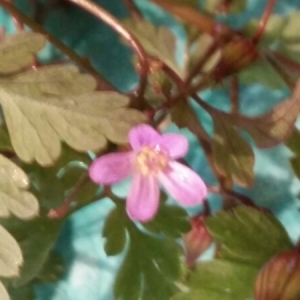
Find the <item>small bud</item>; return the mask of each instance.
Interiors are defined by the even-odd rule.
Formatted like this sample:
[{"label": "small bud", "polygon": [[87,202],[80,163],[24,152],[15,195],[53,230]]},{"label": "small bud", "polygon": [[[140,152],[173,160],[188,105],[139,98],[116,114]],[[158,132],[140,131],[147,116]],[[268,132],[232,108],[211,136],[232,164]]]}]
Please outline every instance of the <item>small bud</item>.
[{"label": "small bud", "polygon": [[277,255],[270,260],[263,268],[256,279],[255,286],[255,300],[264,300],[268,299],[277,300],[293,300],[300,299],[300,253],[295,251],[290,252],[283,252]]},{"label": "small bud", "polygon": [[212,238],[205,225],[203,216],[196,216],[191,219],[191,228],[190,232],[186,234],[183,238],[185,250],[186,262],[187,265],[190,266],[194,265],[199,256],[206,250],[208,249],[212,242]]}]

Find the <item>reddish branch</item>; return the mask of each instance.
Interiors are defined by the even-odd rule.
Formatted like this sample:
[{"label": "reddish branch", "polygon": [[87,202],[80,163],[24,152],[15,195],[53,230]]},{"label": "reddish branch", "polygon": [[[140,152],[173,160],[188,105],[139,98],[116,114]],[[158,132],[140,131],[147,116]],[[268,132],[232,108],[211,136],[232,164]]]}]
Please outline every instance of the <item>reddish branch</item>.
[{"label": "reddish branch", "polygon": [[269,0],[265,9],[262,17],[260,21],[259,26],[256,33],[253,38],[253,42],[254,44],[258,44],[260,41],[264,33],[267,23],[275,5],[277,0]]},{"label": "reddish branch", "polygon": [[57,218],[61,218],[68,214],[70,206],[76,199],[78,195],[78,194],[82,188],[88,181],[88,176],[86,172],[79,180],[73,190],[67,198],[62,206],[56,209],[51,209],[48,214],[48,217],[53,219]]},{"label": "reddish branch", "polygon": [[135,36],[125,28],[121,22],[101,7],[94,3],[86,0],[67,0],[72,3],[73,3],[82,8],[88,12],[92,14],[101,20],[105,23],[126,40],[131,46],[138,56],[140,73],[140,81],[138,94],[142,97],[146,88],[149,69],[148,60],[148,56],[146,52],[141,44]]}]

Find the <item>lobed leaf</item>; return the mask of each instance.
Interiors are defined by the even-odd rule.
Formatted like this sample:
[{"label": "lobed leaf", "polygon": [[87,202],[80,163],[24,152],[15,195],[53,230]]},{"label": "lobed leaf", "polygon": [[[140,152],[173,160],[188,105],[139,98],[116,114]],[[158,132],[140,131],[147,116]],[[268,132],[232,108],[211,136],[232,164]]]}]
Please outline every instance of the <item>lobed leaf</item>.
[{"label": "lobed leaf", "polygon": [[290,150],[294,153],[294,157],[291,158],[290,161],[292,168],[295,174],[299,179],[300,177],[300,137],[300,133],[298,129],[294,129],[293,133],[289,140],[286,142],[286,146],[290,148]]},{"label": "lobed leaf", "polygon": [[0,128],[0,148],[3,152],[4,151],[14,152],[7,129],[5,129],[2,125]]},{"label": "lobed leaf", "polygon": [[179,102],[175,107],[171,109],[171,118],[174,123],[180,128],[187,128],[197,136],[202,138],[207,141],[210,142],[211,140],[210,136],[206,133],[205,129],[203,128],[201,124],[198,120],[197,115],[191,106],[187,101],[179,101]]},{"label": "lobed leaf", "polygon": [[3,300],[10,300],[10,297],[6,289],[2,283],[0,281],[0,299]]},{"label": "lobed leaf", "polygon": [[46,40],[44,36],[40,34],[36,33],[23,31],[12,35],[6,36],[0,40],[0,74],[8,74],[19,71],[19,70],[30,65],[34,62],[34,55],[45,46]]},{"label": "lobed leaf", "polygon": [[10,286],[7,287],[8,292],[11,300],[21,300],[19,299],[26,300],[36,300],[36,298],[33,287],[34,286],[28,285],[20,287],[17,288],[14,288]]},{"label": "lobed leaf", "polygon": [[259,117],[254,118],[250,118],[239,115],[234,116],[231,120],[238,126],[249,133],[253,139],[257,147],[262,148],[266,148],[273,147],[281,143],[289,137],[292,133],[294,129],[294,125],[298,116],[300,109],[300,79],[296,85],[291,97],[283,101],[274,107],[270,111],[263,115]]},{"label": "lobed leaf", "polygon": [[5,157],[0,154],[0,200],[1,198],[0,207],[0,217],[7,217],[12,214],[22,219],[26,219],[31,218],[37,216],[39,209],[39,205],[37,200],[34,195],[27,191],[27,189],[29,186],[29,180],[25,172],[21,169],[15,164]]},{"label": "lobed leaf", "polygon": [[250,207],[240,206],[233,210],[233,213],[226,211],[219,212],[214,216],[206,219],[206,224],[209,231],[217,242],[221,243],[221,247],[219,251],[218,257],[232,261],[249,264],[250,265],[260,267],[273,256],[279,252],[292,249],[293,246],[284,228],[278,220],[270,214],[258,210]]},{"label": "lobed leaf", "polygon": [[190,274],[189,282],[189,286],[191,289],[191,293],[181,293],[172,298],[172,300],[199,300],[197,299],[213,300],[226,299],[224,300],[247,299],[252,300],[254,297],[253,285],[258,271],[256,267],[251,266],[240,263],[233,262],[225,260],[216,259],[215,261],[203,262],[198,264],[195,271]]},{"label": "lobed leaf", "polygon": [[117,276],[114,287],[114,294],[116,299],[121,300],[146,300],[155,299],[168,300],[176,290],[174,282],[181,277],[181,270],[179,257],[180,253],[178,246],[174,241],[168,240],[164,240],[148,236],[144,234],[136,229],[130,229],[130,244],[128,252],[120,269]]},{"label": "lobed leaf", "polygon": [[35,160],[42,166],[51,165],[59,157],[61,150],[61,140],[65,141],[68,145],[78,151],[98,151],[106,146],[106,139],[116,143],[126,143],[128,130],[134,125],[145,121],[145,115],[133,109],[126,108],[129,102],[129,98],[114,92],[94,92],[95,82],[90,76],[79,74],[75,67],[55,67],[44,67],[35,72],[29,71],[23,74],[0,80],[0,100],[11,139],[12,144],[18,156],[25,162],[31,162]]},{"label": "lobed leaf", "polygon": [[167,28],[163,26],[157,27],[153,23],[143,20],[139,21],[135,20],[125,20],[125,25],[135,36],[140,42],[147,52],[152,56],[157,57],[165,63],[171,68],[178,73],[180,73],[175,57],[175,46],[176,40],[174,34]]},{"label": "lobed leaf", "polygon": [[239,13],[246,9],[247,4],[247,0],[233,0],[229,1],[225,0],[206,0],[205,3],[205,8],[208,12],[213,13]]},{"label": "lobed leaf", "polygon": [[14,236],[20,245],[24,259],[24,264],[21,270],[20,277],[18,278],[11,279],[12,285],[14,287],[19,287],[29,282],[36,277],[43,268],[44,264],[47,262],[50,252],[54,246],[62,226],[64,219],[52,220],[45,218],[38,218],[25,222],[12,218],[7,220],[1,220],[1,222]]},{"label": "lobed leaf", "polygon": [[208,229],[217,243],[217,259],[210,261],[201,262],[196,265],[196,269],[191,272],[185,283],[189,291],[177,293],[171,300],[194,300],[198,299],[215,300],[224,299],[228,300],[243,299],[254,300],[254,283],[257,275],[264,264],[277,253],[292,249],[293,246],[283,226],[270,214],[251,207],[239,206],[230,211],[222,211],[213,216],[206,218],[205,222]]},{"label": "lobed leaf", "polygon": [[1,226],[0,227],[0,276],[6,277],[10,277],[14,276],[19,275],[19,269],[20,267],[23,263],[23,259],[21,250],[18,244],[8,231]]},{"label": "lobed leaf", "polygon": [[238,74],[239,79],[242,83],[247,84],[258,83],[270,89],[275,89],[273,90],[280,89],[286,87],[286,84],[284,80],[274,69],[263,57],[261,57],[255,61],[246,68],[242,70]]},{"label": "lobed leaf", "polygon": [[178,238],[182,236],[182,234],[187,233],[190,229],[190,224],[187,212],[183,208],[176,206],[171,206],[164,203],[160,205],[158,213],[153,220],[143,224],[144,227],[148,230],[155,233],[161,233],[166,235],[167,237]]},{"label": "lobed leaf", "polygon": [[107,217],[103,228],[102,235],[105,239],[106,238],[104,247],[105,253],[109,256],[118,255],[124,249],[126,241],[126,228],[124,225],[124,220],[126,220],[126,216],[124,211],[118,207],[115,207],[110,213]]},{"label": "lobed leaf", "polygon": [[[281,16],[283,15],[273,14],[271,15],[266,25],[262,39],[261,43],[271,48],[299,62],[300,45],[300,41],[298,29],[300,24],[300,10],[296,10],[287,15]],[[256,31],[259,26],[260,19],[253,19],[246,25],[244,29],[244,33],[248,35],[252,35]]]},{"label": "lobed leaf", "polygon": [[175,293],[176,287],[174,283],[180,278],[182,273],[180,258],[181,250],[176,242],[168,238],[159,238],[155,236],[151,236],[137,228],[134,223],[129,220],[123,205],[119,203],[107,218],[104,226],[103,235],[106,239],[105,250],[108,255],[115,255],[121,252],[124,248],[127,238],[128,249],[126,255],[117,275],[114,286],[114,295],[116,300],[153,300],[157,299],[164,300],[169,300],[170,296]]},{"label": "lobed leaf", "polygon": [[253,168],[254,166],[254,154],[251,147],[238,133],[235,127],[231,125],[228,119],[224,117],[223,113],[220,112],[212,114],[214,122],[214,132],[212,148],[213,152],[215,166],[221,175],[230,176],[233,181],[241,186],[247,187],[252,185],[254,178]]},{"label": "lobed leaf", "polygon": [[[200,12],[196,9],[183,1],[160,0],[151,0],[151,1],[169,12],[177,17],[181,19],[186,23],[194,26],[200,30],[201,32],[205,32],[211,35],[214,35],[215,27],[215,21],[209,17]],[[227,31],[231,31],[229,27],[225,27]],[[223,23],[223,29],[225,26]]]}]

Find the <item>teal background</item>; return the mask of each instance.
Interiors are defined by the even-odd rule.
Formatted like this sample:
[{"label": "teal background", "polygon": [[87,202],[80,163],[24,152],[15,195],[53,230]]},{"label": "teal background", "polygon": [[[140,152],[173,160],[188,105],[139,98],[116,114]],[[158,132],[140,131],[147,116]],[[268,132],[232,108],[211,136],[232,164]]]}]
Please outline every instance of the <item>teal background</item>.
[{"label": "teal background", "polygon": [[[113,300],[112,291],[113,279],[122,260],[122,255],[115,257],[106,257],[103,248],[103,240],[101,232],[105,217],[113,205],[108,199],[89,206],[74,214],[66,223],[58,241],[56,248],[63,257],[67,265],[66,273],[63,280],[56,284],[46,284],[36,287],[37,300]],[[46,22],[48,30],[61,39],[80,54],[89,58],[96,68],[121,90],[128,90],[136,83],[137,77],[130,62],[131,58],[131,51],[123,45],[115,34],[98,20],[74,7],[69,6],[62,10],[57,10],[50,15]],[[287,229],[293,241],[298,240],[300,233],[300,216],[297,208],[300,202],[296,197],[300,190],[298,180],[293,177],[288,158],[292,155],[287,148],[281,146],[276,148],[262,151],[255,149],[256,157],[255,169],[256,177],[254,186],[249,190],[238,189],[251,196],[256,202],[272,209]],[[288,95],[288,90],[271,91],[257,84],[250,87],[242,86],[240,93],[242,113],[249,115],[257,115],[265,111]],[[177,36],[178,48],[177,55],[179,62],[182,55],[182,45],[184,41],[184,31],[171,17],[152,5],[143,0],[137,2],[148,18],[159,24],[164,24],[169,26]],[[214,184],[215,180],[194,136],[185,130],[181,130],[188,138],[190,142],[190,149],[187,159],[193,168],[210,184]],[[245,13],[232,17],[222,19],[235,28],[239,28],[252,17],[259,17],[267,1],[249,1],[248,8]],[[208,102],[219,106],[225,109],[228,105],[227,91],[206,91],[202,96]],[[120,0],[96,1],[120,19],[126,16],[126,11]],[[296,8],[300,8],[299,1],[279,0],[274,12],[285,14]],[[10,33],[14,30],[10,18],[0,8],[0,26],[5,26]],[[53,48],[48,47],[40,54],[44,60],[61,58],[60,54]],[[220,198],[212,195],[209,199],[212,209],[217,210],[220,206]],[[199,115],[207,128],[211,128],[211,119],[199,110]],[[129,184],[125,184],[116,187],[116,191],[120,194],[125,194]],[[24,11],[28,11],[28,1],[19,0],[19,5]],[[179,131],[173,124],[168,131]]]}]

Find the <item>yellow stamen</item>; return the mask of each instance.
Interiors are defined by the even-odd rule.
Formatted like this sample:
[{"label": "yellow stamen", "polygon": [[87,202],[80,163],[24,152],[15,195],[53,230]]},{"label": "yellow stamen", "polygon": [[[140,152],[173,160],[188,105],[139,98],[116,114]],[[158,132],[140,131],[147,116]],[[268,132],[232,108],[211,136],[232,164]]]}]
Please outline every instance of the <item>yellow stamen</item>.
[{"label": "yellow stamen", "polygon": [[158,172],[165,170],[168,164],[168,156],[159,149],[152,148],[148,146],[144,146],[140,152],[137,156],[135,161],[136,167],[140,172],[141,174],[145,176],[150,175],[157,175]]}]

